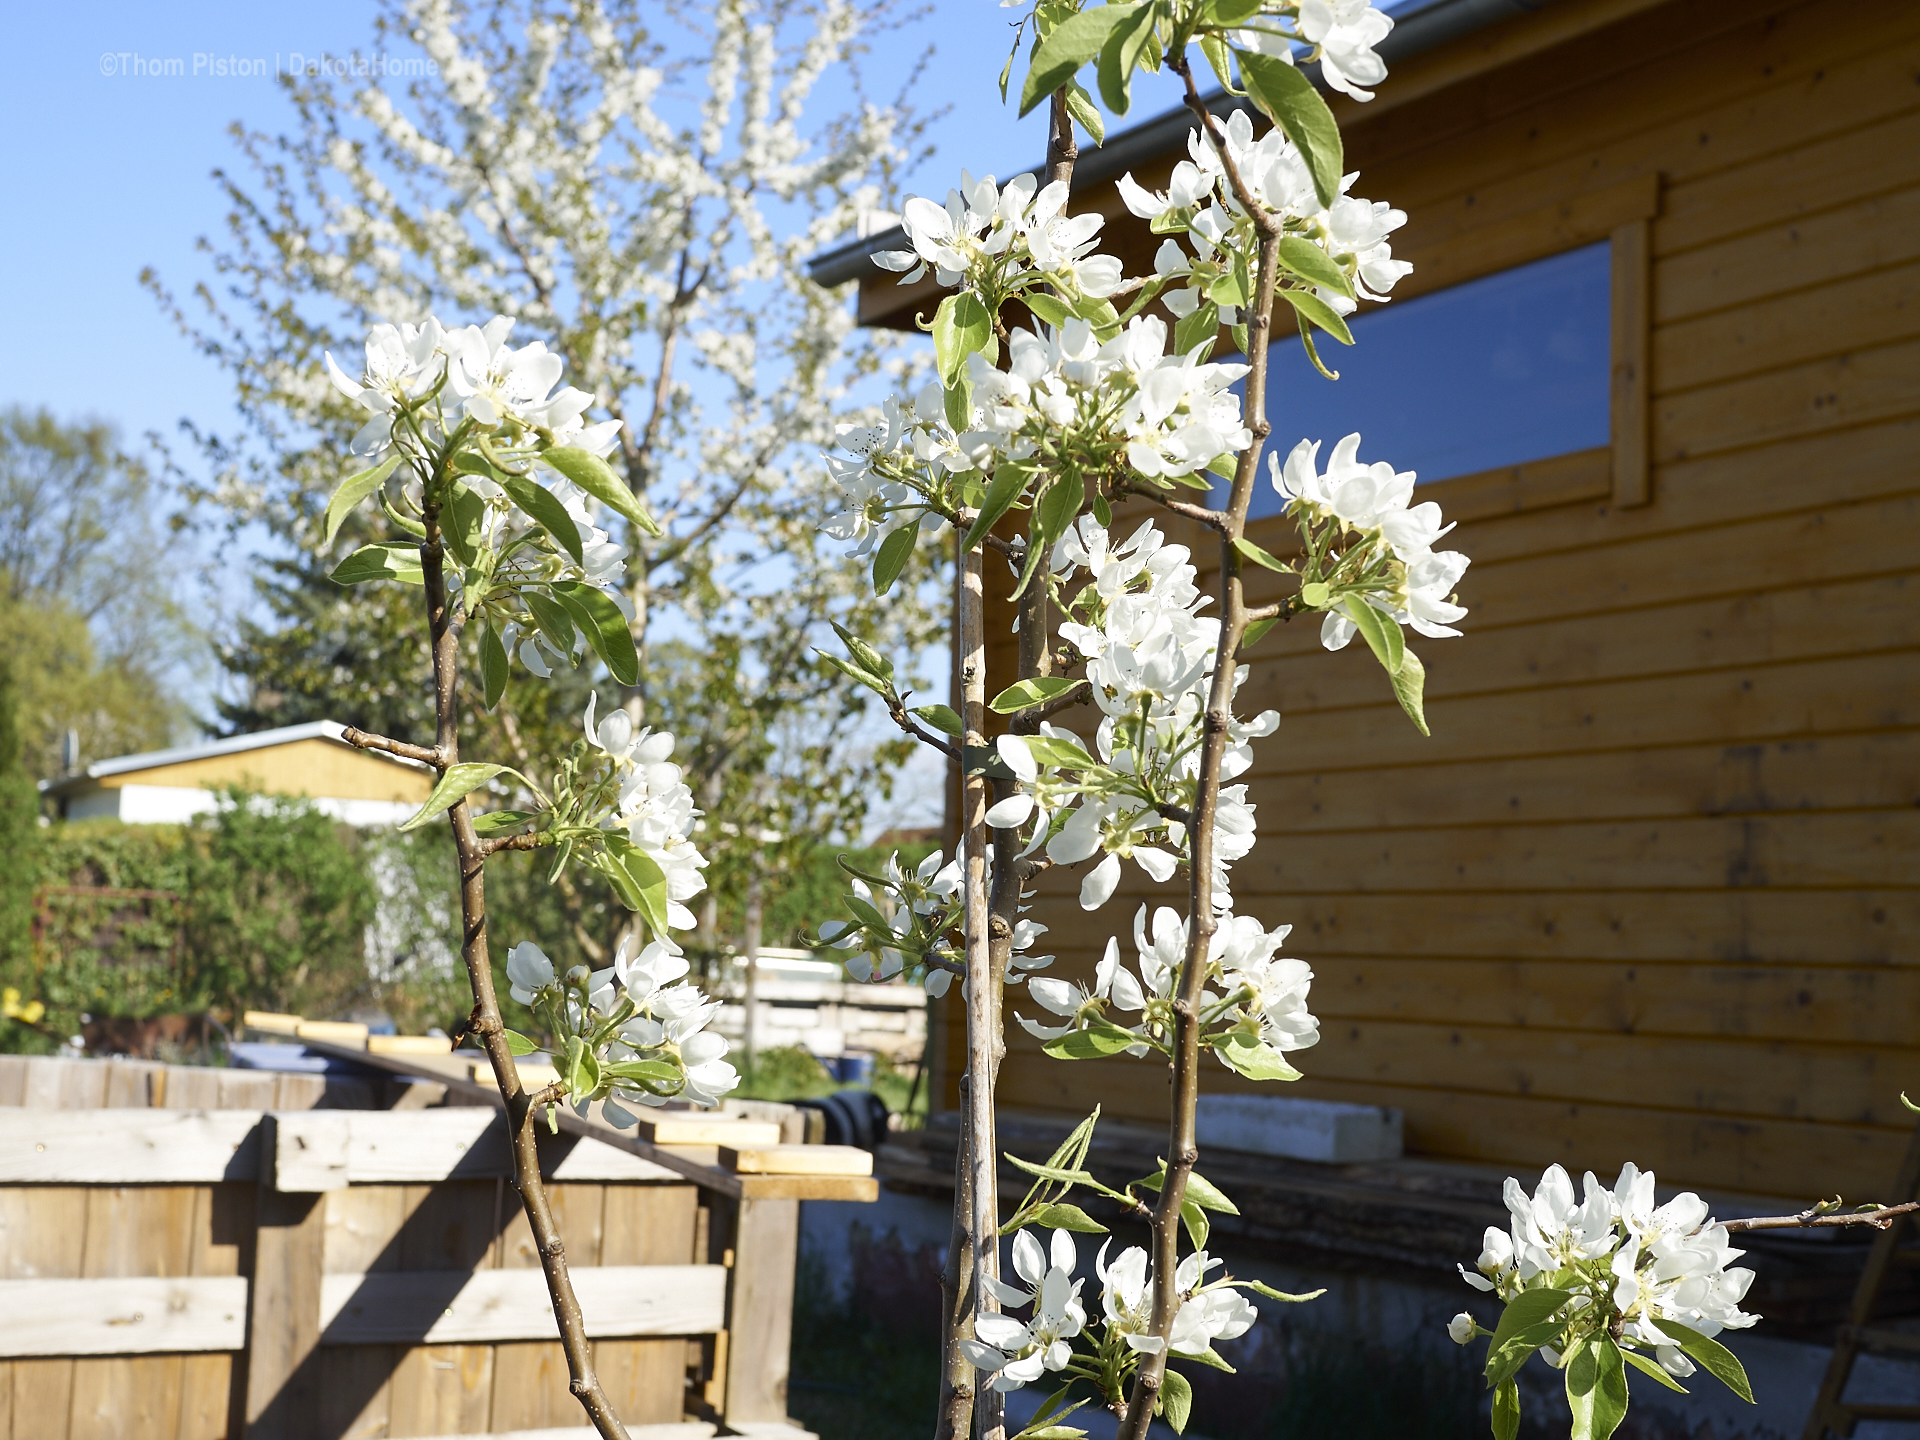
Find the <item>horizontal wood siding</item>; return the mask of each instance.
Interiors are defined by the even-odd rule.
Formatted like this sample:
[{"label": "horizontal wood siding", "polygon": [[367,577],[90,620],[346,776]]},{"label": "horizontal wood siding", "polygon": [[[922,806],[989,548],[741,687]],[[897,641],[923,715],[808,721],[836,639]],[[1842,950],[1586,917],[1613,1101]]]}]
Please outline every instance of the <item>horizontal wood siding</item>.
[{"label": "horizontal wood siding", "polygon": [[[1913,1017],[1920,994],[1920,185],[1920,9],[1890,0],[1788,6],[1694,0],[1635,11],[1523,62],[1446,85],[1447,49],[1413,63],[1383,89],[1380,111],[1343,106],[1357,191],[1406,208],[1407,294],[1565,246],[1565,217],[1630,183],[1657,177],[1651,336],[1652,504],[1614,510],[1600,451],[1425,488],[1463,523],[1465,638],[1415,642],[1428,667],[1432,740],[1412,732],[1363,647],[1326,655],[1311,624],[1279,628],[1257,649],[1239,710],[1281,709],[1285,721],[1247,777],[1264,841],[1235,874],[1237,909],[1296,929],[1285,951],[1312,962],[1323,1041],[1296,1058],[1308,1076],[1288,1093],[1403,1107],[1411,1150],[1532,1170],[1552,1160],[1607,1171],[1631,1157],[1669,1181],[1762,1194],[1871,1196],[1892,1182],[1911,1122],[1897,1096],[1920,1089]],[[1001,1089],[1008,1104],[1153,1121],[1164,1113],[1165,1070],[1139,1062],[1056,1063],[1015,1027]],[[1076,907],[1079,868],[1047,879],[1034,911],[1062,956],[1055,973],[1081,974],[1142,901],[1179,904],[1181,888],[1148,886],[1134,867],[1095,924]],[[1517,48],[1525,27],[1570,26],[1573,4],[1512,23]],[[1269,519],[1251,537],[1278,551],[1287,529]],[[1210,1066],[1209,1089],[1253,1088]]]}]

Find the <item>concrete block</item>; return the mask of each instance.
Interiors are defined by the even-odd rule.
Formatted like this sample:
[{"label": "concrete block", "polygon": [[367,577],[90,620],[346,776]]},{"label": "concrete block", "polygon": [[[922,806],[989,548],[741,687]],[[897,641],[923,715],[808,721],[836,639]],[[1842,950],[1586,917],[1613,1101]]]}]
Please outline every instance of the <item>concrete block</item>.
[{"label": "concrete block", "polygon": [[1403,1145],[1403,1115],[1398,1109],[1271,1095],[1202,1095],[1196,1108],[1197,1136],[1200,1146],[1328,1163],[1347,1163],[1399,1158]]}]

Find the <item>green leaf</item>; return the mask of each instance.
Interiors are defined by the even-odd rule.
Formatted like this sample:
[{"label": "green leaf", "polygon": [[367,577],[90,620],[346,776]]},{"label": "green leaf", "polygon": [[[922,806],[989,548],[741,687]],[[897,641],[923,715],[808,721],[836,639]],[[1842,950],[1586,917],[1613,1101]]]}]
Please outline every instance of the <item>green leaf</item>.
[{"label": "green leaf", "polygon": [[[1496,1367],[1493,1353],[1520,1331],[1546,1321],[1572,1298],[1570,1292],[1550,1289],[1524,1291],[1508,1302],[1490,1340],[1487,1373],[1491,1378]],[[1490,1378],[1490,1385],[1498,1382]]]},{"label": "green leaf", "polygon": [[1013,714],[1030,707],[1040,705],[1057,698],[1079,685],[1081,681],[1062,677],[1036,677],[1018,681],[1004,690],[990,702],[989,708],[996,714]]},{"label": "green leaf", "polygon": [[1236,1374],[1236,1370],[1210,1347],[1204,1350],[1196,1352],[1192,1351],[1176,1350],[1172,1352],[1183,1359],[1202,1364],[1229,1374]]},{"label": "green leaf", "polygon": [[1431,733],[1424,718],[1423,692],[1425,676],[1424,666],[1415,653],[1403,647],[1403,658],[1399,669],[1391,674],[1390,680],[1395,695],[1422,735],[1430,737]]},{"label": "green leaf", "polygon": [[574,581],[553,581],[550,588],[554,596],[563,604],[591,647],[605,664],[616,682],[629,687],[638,681],[638,658],[626,616],[608,593],[597,587]]},{"label": "green leaf", "polygon": [[1490,1345],[1488,1353],[1488,1383],[1495,1386],[1518,1371],[1530,1356],[1544,1345],[1551,1345],[1563,1338],[1565,1321],[1549,1320],[1521,1328],[1502,1340]]},{"label": "green leaf", "polygon": [[1240,555],[1256,564],[1273,571],[1281,573],[1292,573],[1291,567],[1287,565],[1256,544],[1243,538],[1235,538],[1232,546]]},{"label": "green leaf", "polygon": [[1125,115],[1130,107],[1130,85],[1132,73],[1139,67],[1145,46],[1155,38],[1155,11],[1152,5],[1143,5],[1113,27],[1098,56],[1097,75],[1100,92],[1110,111],[1117,115]]},{"label": "green leaf", "polygon": [[1084,770],[1094,766],[1093,758],[1080,746],[1065,738],[1034,735],[1022,738],[1037,764],[1045,766],[1063,767]]},{"label": "green leaf", "polygon": [[916,708],[908,712],[914,717],[922,720],[940,732],[956,738],[962,736],[964,728],[960,716],[948,706],[935,704]]},{"label": "green leaf", "polygon": [[1301,236],[1286,236],[1279,241],[1278,256],[1282,265],[1294,274],[1313,283],[1326,286],[1348,296],[1352,295],[1352,283],[1344,270],[1319,246]]},{"label": "green leaf", "polygon": [[1623,1360],[1650,1376],[1669,1389],[1684,1394],[1690,1393],[1683,1387],[1662,1367],[1653,1361],[1631,1350],[1622,1349],[1620,1353]]},{"label": "green leaf", "polygon": [[1686,1354],[1741,1398],[1752,1404],[1754,1399],[1746,1373],[1737,1358],[1717,1341],[1681,1324],[1663,1318],[1658,1323],[1661,1330],[1671,1336]]},{"label": "green leaf", "polygon": [[492,625],[488,624],[482,631],[479,646],[480,663],[484,707],[490,711],[496,708],[506,692],[510,674],[509,658],[499,637]]},{"label": "green leaf", "polygon": [[968,430],[972,424],[971,375],[963,370],[957,382],[943,388],[943,407],[945,418],[956,433]]},{"label": "green leaf", "polygon": [[1037,1429],[1022,1430],[1013,1440],[1085,1440],[1088,1431],[1067,1425],[1047,1425]]},{"label": "green leaf", "polygon": [[1317,295],[1308,290],[1293,288],[1281,288],[1276,292],[1279,297],[1291,304],[1301,319],[1325,331],[1342,344],[1350,345],[1354,343],[1352,334],[1345,320]]},{"label": "green leaf", "polygon": [[1330,587],[1324,582],[1315,581],[1306,583],[1301,587],[1300,598],[1303,605],[1313,609],[1322,609],[1326,607],[1330,598]]},{"label": "green leaf", "polygon": [[1068,528],[1078,514],[1085,492],[1084,481],[1076,474],[1069,473],[1056,476],[1036,504],[1029,530],[1027,550],[1021,576],[1010,597],[1016,599],[1021,596],[1037,571],[1041,560],[1049,555],[1055,542]]},{"label": "green leaf", "polygon": [[1105,1190],[1090,1173],[1078,1168],[1037,1164],[1008,1153],[1003,1157],[1018,1169],[1043,1179],[1069,1184],[1082,1184]]},{"label": "green leaf", "polygon": [[1008,461],[1001,464],[995,471],[979,510],[963,541],[962,552],[971,551],[993,527],[1020,496],[1027,484],[1037,472],[1037,468],[1029,462]]},{"label": "green leaf", "polygon": [[341,483],[330,500],[325,515],[325,546],[330,548],[347,515],[369,496],[381,487],[399,463],[400,456],[395,454],[377,466],[350,476]]},{"label": "green leaf", "polygon": [[626,1061],[606,1063],[601,1066],[604,1076],[652,1084],[673,1085],[683,1082],[684,1076],[680,1068],[666,1061],[656,1060],[641,1061]]},{"label": "green leaf", "polygon": [[1566,1371],[1566,1391],[1572,1415],[1571,1440],[1609,1440],[1625,1416],[1628,1406],[1628,1394],[1620,1352],[1614,1341],[1606,1335],[1589,1335],[1581,1340],[1570,1355]]},{"label": "green leaf", "polygon": [[816,653],[828,664],[857,683],[885,697],[889,696],[890,688],[886,681],[865,671],[848,661],[814,646]]},{"label": "green leaf", "polygon": [[555,539],[576,564],[582,564],[584,554],[578,524],[553,493],[529,478],[517,476],[501,475],[499,482],[518,507]]},{"label": "green leaf", "polygon": [[1057,328],[1076,316],[1076,312],[1060,297],[1045,291],[1031,291],[1022,294],[1020,298],[1035,317]]},{"label": "green leaf", "polygon": [[631,878],[634,892],[640,902],[634,907],[646,921],[655,939],[669,940],[668,911],[668,881],[660,866],[642,849],[628,841],[615,851],[615,857]]},{"label": "green leaf", "polygon": [[[1208,1209],[1238,1216],[1240,1212],[1227,1196],[1197,1171],[1189,1169],[1185,1194],[1187,1198]],[[1159,1171],[1134,1183],[1156,1193],[1162,1189],[1166,1173],[1164,1165]]]},{"label": "green leaf", "polygon": [[1049,1228],[1065,1230],[1073,1232],[1098,1234],[1109,1233],[1107,1229],[1094,1220],[1078,1207],[1070,1204],[1056,1203],[1041,1207],[1035,1214],[1031,1223]]},{"label": "green leaf", "polygon": [[1205,1249],[1210,1231],[1210,1223],[1204,1209],[1190,1198],[1183,1198],[1180,1210],[1182,1220],[1191,1244],[1195,1250]]},{"label": "green leaf", "polygon": [[1200,46],[1223,90],[1234,96],[1242,96],[1246,93],[1236,82],[1232,72],[1230,52],[1225,41],[1218,36],[1209,34],[1200,37]]},{"label": "green leaf", "polygon": [[1183,1434],[1190,1417],[1193,1397],[1191,1383],[1181,1374],[1169,1368],[1164,1372],[1160,1394],[1162,1412],[1167,1423],[1178,1434]]},{"label": "green leaf", "polygon": [[1342,141],[1338,127],[1325,101],[1305,75],[1287,60],[1238,49],[1235,53],[1243,83],[1258,105],[1271,116],[1300,151],[1310,170],[1321,207],[1330,208],[1338,196],[1344,166]]},{"label": "green leaf", "polygon": [[502,773],[518,773],[503,765],[483,763],[461,763],[450,767],[437,781],[420,810],[397,827],[401,831],[413,830],[450,809],[469,794]]},{"label": "green leaf", "polygon": [[1184,356],[1205,342],[1216,339],[1219,326],[1218,308],[1210,303],[1197,306],[1194,311],[1176,322],[1173,348],[1177,354]]},{"label": "green leaf", "polygon": [[889,533],[876,551],[872,571],[876,595],[883,596],[889,591],[901,573],[913,550],[920,529],[916,523],[903,523]]},{"label": "green leaf", "polygon": [[944,385],[953,386],[966,368],[967,356],[986,349],[992,339],[991,318],[980,298],[968,290],[946,296],[938,306],[932,328],[939,374]]},{"label": "green leaf", "polygon": [[1388,674],[1394,675],[1405,661],[1405,642],[1399,624],[1359,597],[1349,596],[1343,602],[1342,611],[1354,624]]},{"label": "green leaf", "polygon": [[338,584],[349,585],[384,579],[393,579],[405,584],[424,585],[424,574],[418,547],[411,542],[402,541],[373,544],[360,548],[345,558],[330,576]]},{"label": "green leaf", "polygon": [[658,537],[663,533],[658,524],[647,512],[632,491],[602,459],[579,447],[556,447],[542,452],[540,458],[575,484],[651,536]]},{"label": "green leaf", "polygon": [[534,589],[522,591],[522,597],[539,630],[561,655],[571,657],[576,639],[576,632],[567,607],[550,596]]},{"label": "green leaf", "polygon": [[1242,306],[1248,304],[1253,292],[1252,283],[1244,256],[1235,253],[1231,268],[1216,279],[1208,288],[1208,298],[1220,305]]},{"label": "green leaf", "polygon": [[1111,31],[1143,6],[1146,0],[1136,0],[1132,3],[1104,6],[1080,12],[1054,28],[1035,48],[1022,91],[1018,114],[1024,118],[1037,104],[1072,79],[1081,66],[1101,52]]},{"label": "green leaf", "polygon": [[1509,1379],[1500,1384],[1495,1390],[1492,1409],[1492,1432],[1496,1440],[1517,1440],[1520,1420],[1520,1402],[1516,1381]]},{"label": "green leaf", "polygon": [[484,839],[517,830],[520,826],[538,818],[537,812],[525,812],[513,810],[498,810],[474,816],[472,821],[476,833]]},{"label": "green leaf", "polygon": [[1241,26],[1261,11],[1264,0],[1211,0],[1204,11],[1206,24],[1229,28]]},{"label": "green leaf", "polygon": [[447,499],[440,509],[440,529],[448,549],[462,566],[471,567],[476,564],[483,539],[487,504],[478,494],[463,484],[456,483],[450,487]]},{"label": "green leaf", "polygon": [[1066,104],[1070,117],[1084,129],[1097,147],[1104,143],[1104,119],[1085,89],[1075,80],[1068,83]]},{"label": "green leaf", "polygon": [[847,647],[855,662],[868,672],[891,682],[894,676],[893,663],[870,644],[836,622],[830,622],[835,632]]},{"label": "green leaf", "polygon": [[1108,1021],[1095,1018],[1086,1029],[1075,1030],[1046,1042],[1042,1049],[1051,1057],[1063,1059],[1102,1058],[1120,1053],[1133,1045],[1141,1043],[1142,1037]]},{"label": "green leaf", "polygon": [[1250,1079],[1291,1081],[1301,1078],[1300,1073],[1289,1066],[1279,1052],[1264,1044],[1239,1035],[1228,1035],[1212,1041],[1221,1059],[1237,1072]]},{"label": "green leaf", "polygon": [[503,1034],[510,1052],[516,1056],[537,1053],[541,1050],[540,1046],[524,1035],[509,1029],[503,1029]]},{"label": "green leaf", "polygon": [[1255,621],[1247,625],[1243,632],[1240,648],[1242,654],[1254,645],[1270,630],[1278,623],[1278,617],[1274,616]]},{"label": "green leaf", "polygon": [[1324,1288],[1310,1292],[1295,1294],[1281,1291],[1258,1281],[1245,1281],[1240,1283],[1267,1298],[1289,1303],[1304,1303],[1318,1298],[1327,1292]]},{"label": "green leaf", "polygon": [[600,1077],[597,1057],[578,1035],[569,1035],[566,1041],[565,1055],[560,1058],[560,1076],[566,1083],[569,1092],[578,1099],[589,1096],[599,1087]]}]

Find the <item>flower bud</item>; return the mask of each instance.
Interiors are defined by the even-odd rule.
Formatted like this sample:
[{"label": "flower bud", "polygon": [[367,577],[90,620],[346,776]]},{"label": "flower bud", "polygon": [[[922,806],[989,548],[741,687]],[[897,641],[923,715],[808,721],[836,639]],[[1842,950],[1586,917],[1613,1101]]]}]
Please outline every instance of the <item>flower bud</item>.
[{"label": "flower bud", "polygon": [[1461,1312],[1450,1320],[1447,1327],[1449,1337],[1458,1345],[1467,1345],[1473,1338],[1476,1326],[1472,1316],[1466,1312]]}]

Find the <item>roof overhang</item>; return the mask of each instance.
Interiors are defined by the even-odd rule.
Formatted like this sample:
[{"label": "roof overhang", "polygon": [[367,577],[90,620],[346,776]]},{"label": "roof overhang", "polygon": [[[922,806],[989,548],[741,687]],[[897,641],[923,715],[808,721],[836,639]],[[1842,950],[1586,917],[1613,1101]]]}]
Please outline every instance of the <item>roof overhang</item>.
[{"label": "roof overhang", "polygon": [[[326,720],[256,732],[250,732],[218,740],[96,761],[75,774],[38,784],[42,793],[55,798],[91,788],[88,783],[107,777],[317,739],[352,748],[345,739],[345,727],[337,722]],[[427,768],[416,762],[376,751],[356,751],[417,770]]]}]

